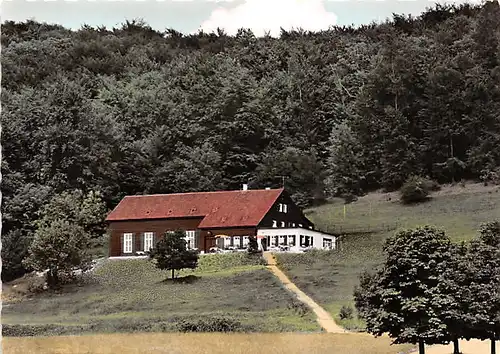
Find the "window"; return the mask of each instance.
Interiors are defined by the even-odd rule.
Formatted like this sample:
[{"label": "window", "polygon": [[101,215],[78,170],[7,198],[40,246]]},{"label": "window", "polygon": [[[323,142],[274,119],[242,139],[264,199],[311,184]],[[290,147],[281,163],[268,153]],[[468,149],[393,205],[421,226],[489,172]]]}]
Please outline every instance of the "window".
[{"label": "window", "polygon": [[143,234],[144,242],[144,246],[143,250],[144,252],[148,252],[154,247],[153,243],[154,237],[154,233],[152,232],[146,232]]},{"label": "window", "polygon": [[188,230],[187,232],[186,230],[186,234],[185,238],[187,245],[186,245],[188,249],[192,249],[196,247],[195,241],[196,235],[196,231],[194,230]]},{"label": "window", "polygon": [[283,220],[281,223],[281,227],[285,227],[285,223]]},{"label": "window", "polygon": [[288,210],[287,205],[288,204],[279,203],[278,208],[279,212],[287,213]]},{"label": "window", "polygon": [[132,253],[133,247],[133,234],[131,233],[124,233],[123,236],[123,253]]},{"label": "window", "polygon": [[331,239],[323,238],[323,248],[326,249],[330,249],[334,248],[332,246],[332,241]]},{"label": "window", "polygon": [[272,227],[275,228],[277,227],[277,221],[275,220],[273,220],[273,224]]},{"label": "window", "polygon": [[287,245],[287,240],[288,236],[284,235],[280,235],[279,238],[279,244],[282,245]]},{"label": "window", "polygon": [[297,225],[294,223],[292,223],[292,227],[295,227]]},{"label": "window", "polygon": [[234,239],[234,247],[241,248],[241,241],[240,236],[235,236]]},{"label": "window", "polygon": [[225,237],[223,238],[224,240],[224,248],[227,248],[231,246],[232,238],[230,237]]},{"label": "window", "polygon": [[302,224],[298,224],[300,225],[298,226],[302,228],[303,225]]},{"label": "window", "polygon": [[246,248],[248,246],[249,242],[249,236],[243,236],[243,247]]}]

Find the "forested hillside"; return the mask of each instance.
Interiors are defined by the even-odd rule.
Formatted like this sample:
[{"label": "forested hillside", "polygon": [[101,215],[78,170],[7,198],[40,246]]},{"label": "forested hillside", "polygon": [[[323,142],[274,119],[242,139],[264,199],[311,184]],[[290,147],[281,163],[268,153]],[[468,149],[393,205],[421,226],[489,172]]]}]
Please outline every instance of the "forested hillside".
[{"label": "forested hillside", "polygon": [[155,31],[141,21],[126,22],[122,27],[113,29],[84,27],[74,32],[59,26],[28,21],[23,23],[5,22],[2,26],[2,180],[3,248],[4,264],[19,265],[31,240],[38,211],[54,194],[73,189],[100,191],[111,208],[126,194],[235,189],[248,182],[251,188],[280,186],[284,175],[286,187],[301,206],[335,195],[361,194],[376,188],[396,189],[411,174],[427,176],[439,182],[467,179],[497,180],[500,176],[500,8],[497,1],[483,5],[437,6],[415,18],[395,14],[392,21],[355,28],[333,28],[324,32],[282,31],[280,38],[257,38],[247,29],[232,37],[220,32],[184,35],[174,30]]}]

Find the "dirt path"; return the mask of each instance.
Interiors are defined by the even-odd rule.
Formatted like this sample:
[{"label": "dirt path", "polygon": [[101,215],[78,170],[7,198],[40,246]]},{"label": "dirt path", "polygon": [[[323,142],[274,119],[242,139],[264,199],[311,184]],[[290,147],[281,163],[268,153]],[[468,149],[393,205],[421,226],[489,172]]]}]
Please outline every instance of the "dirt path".
[{"label": "dirt path", "polygon": [[[474,340],[467,341],[463,340],[464,341],[460,341],[460,350],[462,354],[490,354],[490,341],[486,341]],[[443,345],[430,346],[426,348],[426,354],[453,354],[453,344]],[[497,353],[500,349],[500,345],[497,341],[496,348],[497,346]]]},{"label": "dirt path", "polygon": [[286,288],[296,294],[298,300],[306,304],[315,313],[318,322],[327,333],[347,333],[347,331],[335,323],[330,314],[302,291],[293,283],[290,280],[276,265],[276,261],[271,252],[264,252],[264,257],[268,264],[267,268],[283,283]]}]

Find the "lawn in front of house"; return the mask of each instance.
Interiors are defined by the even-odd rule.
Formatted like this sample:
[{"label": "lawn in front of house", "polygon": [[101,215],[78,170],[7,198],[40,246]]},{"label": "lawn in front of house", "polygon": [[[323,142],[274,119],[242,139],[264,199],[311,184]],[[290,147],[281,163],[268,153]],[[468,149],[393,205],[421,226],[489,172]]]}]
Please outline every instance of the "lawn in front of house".
[{"label": "lawn in front of house", "polygon": [[5,333],[18,333],[21,329],[17,326],[14,331],[9,332],[9,325],[30,325],[36,327],[27,333],[42,334],[72,334],[82,332],[175,331],[181,320],[195,321],[201,318],[224,317],[241,322],[244,327],[256,331],[321,331],[311,311],[303,314],[303,309],[296,307],[293,295],[286,291],[279,282],[262,264],[262,259],[248,258],[246,254],[230,254],[225,255],[209,255],[200,257],[200,266],[198,270],[181,272],[180,276],[188,276],[188,283],[174,283],[164,280],[169,273],[157,269],[151,262],[145,259],[131,260],[108,260],[88,277],[83,284],[65,287],[62,293],[45,293],[4,303],[2,318]]}]

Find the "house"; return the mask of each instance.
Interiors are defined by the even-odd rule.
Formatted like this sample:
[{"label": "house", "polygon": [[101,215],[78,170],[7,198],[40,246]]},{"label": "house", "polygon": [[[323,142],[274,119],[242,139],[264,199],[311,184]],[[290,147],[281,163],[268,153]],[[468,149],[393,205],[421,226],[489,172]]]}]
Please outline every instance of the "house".
[{"label": "house", "polygon": [[126,196],[107,217],[110,234],[109,257],[138,255],[150,250],[158,239],[162,237],[165,232],[180,229],[185,231],[188,248],[198,249],[202,253],[208,252],[215,247],[222,249],[245,249],[251,236],[257,236],[259,249],[281,246],[297,250],[302,247],[325,248],[335,248],[336,236],[316,231],[313,224],[294,203],[286,191],[282,189],[249,190],[245,184],[242,190],[150,195]]}]

